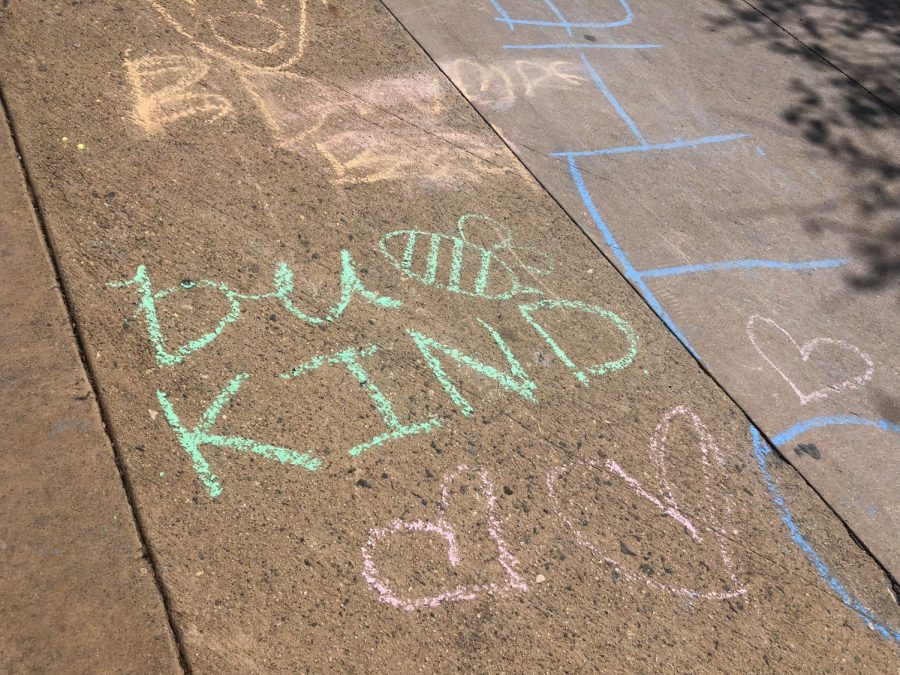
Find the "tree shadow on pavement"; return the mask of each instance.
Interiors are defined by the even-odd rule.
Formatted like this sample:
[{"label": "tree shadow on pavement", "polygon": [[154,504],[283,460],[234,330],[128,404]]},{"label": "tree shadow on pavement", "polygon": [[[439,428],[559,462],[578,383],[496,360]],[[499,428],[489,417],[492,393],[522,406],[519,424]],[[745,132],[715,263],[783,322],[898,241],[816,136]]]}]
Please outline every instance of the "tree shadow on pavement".
[{"label": "tree shadow on pavement", "polygon": [[852,223],[838,213],[839,203],[833,202],[803,224],[811,234],[833,231],[846,237],[855,255],[867,265],[865,271],[847,278],[851,286],[859,290],[880,290],[900,285],[900,160],[883,141],[900,131],[900,0],[759,0],[751,5],[741,0],[725,0],[726,11],[708,18],[714,30],[730,30],[741,44],[764,43],[770,50],[802,59],[814,68],[817,76],[808,80],[792,79],[790,101],[782,112],[782,118],[801,132],[806,141],[824,157],[841,164],[848,178],[848,195],[853,207]]}]

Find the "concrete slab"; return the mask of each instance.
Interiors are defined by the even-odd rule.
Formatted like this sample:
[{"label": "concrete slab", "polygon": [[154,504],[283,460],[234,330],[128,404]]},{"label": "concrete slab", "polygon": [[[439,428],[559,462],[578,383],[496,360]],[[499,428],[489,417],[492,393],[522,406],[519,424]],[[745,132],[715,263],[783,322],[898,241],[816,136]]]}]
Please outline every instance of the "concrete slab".
[{"label": "concrete slab", "polygon": [[[900,570],[900,472],[894,467],[900,429],[896,251],[900,185],[898,115],[821,60],[753,40],[730,5],[704,1],[687,7],[543,2],[429,4],[418,0],[389,0],[388,5],[446,73],[616,265],[681,340],[832,505],[896,579]],[[873,111],[868,122],[859,119],[864,109]],[[780,39],[791,39],[767,22]]]},{"label": "concrete slab", "polygon": [[0,522],[0,600],[4,609],[0,634],[0,668],[3,672],[140,673],[181,672],[176,647],[151,569],[143,550],[90,384],[81,365],[75,341],[6,124],[0,123],[0,296]]},{"label": "concrete slab", "polygon": [[813,661],[851,670],[888,670],[897,664],[898,610],[886,578],[797,474],[754,437],[747,421],[491,131],[380,4],[311,3],[177,2],[10,4],[2,28],[0,72],[117,443],[133,485],[192,670],[202,671],[641,670],[806,669]]},{"label": "concrete slab", "polygon": [[[900,58],[900,39],[897,28],[900,23],[900,8],[889,0],[863,0],[852,2],[833,2],[826,0],[808,0],[804,2],[785,2],[781,0],[763,0],[750,3],[740,0],[728,0],[729,13],[716,14],[714,21],[719,28],[731,31],[735,29],[747,40],[760,43],[772,51],[794,54],[807,59],[812,67],[825,69],[825,59],[862,85],[892,108],[892,114],[900,113],[900,77],[896,64]],[[866,126],[875,122],[882,112],[859,97],[857,88],[844,79],[834,76],[830,84],[842,95],[837,107],[845,114],[852,115],[858,125]]]}]

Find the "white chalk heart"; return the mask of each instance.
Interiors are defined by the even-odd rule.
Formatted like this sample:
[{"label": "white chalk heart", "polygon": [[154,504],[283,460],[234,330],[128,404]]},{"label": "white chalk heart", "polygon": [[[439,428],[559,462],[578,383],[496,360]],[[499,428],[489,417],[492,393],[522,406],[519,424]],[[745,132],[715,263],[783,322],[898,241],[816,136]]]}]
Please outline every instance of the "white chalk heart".
[{"label": "white chalk heart", "polygon": [[[747,326],[747,333],[751,343],[763,359],[776,370],[799,398],[801,405],[805,405],[812,401],[824,399],[833,393],[837,393],[847,389],[855,389],[860,387],[874,375],[874,364],[870,357],[855,346],[843,340],[821,337],[810,340],[802,345],[798,344],[788,332],[771,319],[754,314],[749,320]],[[814,391],[807,393],[798,388],[786,373],[766,354],[757,341],[756,332],[758,323],[765,323],[782,333],[798,351],[805,364],[815,350],[827,345],[832,345],[854,354],[867,366],[864,373],[838,383],[831,383]]]}]

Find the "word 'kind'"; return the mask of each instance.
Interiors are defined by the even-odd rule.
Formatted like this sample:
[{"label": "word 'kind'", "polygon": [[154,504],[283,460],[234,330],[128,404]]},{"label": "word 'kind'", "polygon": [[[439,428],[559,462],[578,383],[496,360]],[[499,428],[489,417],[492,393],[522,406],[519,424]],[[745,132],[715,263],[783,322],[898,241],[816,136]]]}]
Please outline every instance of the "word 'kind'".
[{"label": "word 'kind'", "polygon": [[[511,235],[500,224],[484,216],[465,215],[458,220],[459,237],[410,230],[385,234],[379,245],[388,261],[406,276],[445,292],[494,302],[533,296],[517,305],[520,315],[580,384],[588,387],[590,378],[625,369],[636,357],[638,336],[630,324],[609,309],[579,301],[532,298],[543,292],[520,283],[516,272],[498,256],[511,248]],[[210,344],[239,319],[243,301],[275,301],[305,324],[320,326],[338,321],[356,296],[380,309],[397,309],[402,302],[366,288],[358,275],[350,252],[341,251],[340,298],[321,315],[310,314],[293,303],[294,273],[286,263],[277,263],[271,292],[259,294],[239,293],[216,280],[184,281],[178,286],[155,291],[147,267],[140,265],[132,279],[108,284],[115,288],[135,288],[139,294],[138,311],[143,317],[149,342],[160,367],[173,367]],[[213,431],[223,410],[252,375],[240,371],[225,385],[192,428],[182,420],[167,392],[156,391],[158,405],[212,499],[222,493],[222,487],[201,450],[205,446],[250,453],[285,464],[315,471],[322,461],[312,453],[267,444],[241,436],[227,436]],[[448,362],[489,379],[503,390],[535,404],[537,386],[496,328],[477,318],[496,346],[505,365],[495,366],[444,341],[411,328],[404,332],[456,409],[465,417],[473,415],[475,408],[446,370]],[[401,421],[392,402],[374,380],[366,363],[380,348],[377,344],[351,345],[332,353],[316,355],[277,376],[285,380],[308,378],[310,373],[326,367],[343,368],[350,374],[382,420],[385,430],[348,449],[353,457],[393,440],[432,432],[444,425],[438,417],[408,422]],[[545,312],[587,314],[607,323],[624,338],[621,352],[605,362],[579,366],[538,317]],[[196,289],[211,289],[223,295],[230,308],[212,330],[173,348],[167,346],[157,304],[178,292],[189,292]],[[466,232],[476,223],[499,234],[499,242],[489,248],[473,243]],[[470,288],[460,283],[468,260],[477,272]],[[417,242],[425,242],[422,271],[415,269]],[[405,244],[399,259],[390,250],[395,240]],[[550,271],[522,265],[532,275]],[[442,260],[446,262],[446,281],[439,275]],[[505,291],[495,291],[496,279],[503,280]]]}]

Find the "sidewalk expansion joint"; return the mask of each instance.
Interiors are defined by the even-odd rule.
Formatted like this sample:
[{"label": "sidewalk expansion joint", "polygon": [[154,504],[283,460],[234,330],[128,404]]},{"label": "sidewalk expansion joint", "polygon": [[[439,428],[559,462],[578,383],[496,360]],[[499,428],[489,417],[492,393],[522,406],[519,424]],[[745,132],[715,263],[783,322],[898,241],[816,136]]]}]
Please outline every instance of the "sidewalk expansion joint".
[{"label": "sidewalk expansion joint", "polygon": [[5,94],[3,83],[0,81],[0,107],[9,130],[25,183],[32,211],[40,229],[45,249],[53,269],[55,285],[62,299],[68,320],[71,325],[77,348],[80,362],[97,404],[104,430],[113,450],[114,459],[125,493],[144,556],[148,560],[156,586],[162,600],[167,622],[177,649],[179,663],[184,673],[192,674],[181,632],[175,620],[172,607],[172,600],[161,577],[159,562],[149,542],[145,524],[140,513],[134,489],[125,466],[120,447],[115,435],[102,393],[97,384],[86,347],[85,337],[76,317],[72,300],[67,290],[57,252],[38,198],[33,179],[24,155],[11,109]]},{"label": "sidewalk expansion joint", "polygon": [[[669,332],[688,353],[702,371],[742,414],[750,424],[758,430],[762,438],[785,463],[790,466],[799,478],[821,501],[842,525],[850,538],[879,568],[893,591],[895,601],[900,605],[900,583],[856,534],[845,518],[840,515],[835,508],[822,494],[795,466],[788,455],[784,453],[773,443],[771,438],[755,421],[747,410],[732,395],[703,362],[699,360],[666,323],[659,319],[665,331]],[[452,86],[468,104],[500,141],[516,158],[527,172],[568,218],[601,256],[631,288],[639,299],[659,318],[644,296],[633,282],[620,270],[580,224],[574,216],[528,166],[506,139],[497,131],[489,121],[465,95],[452,79],[399,18],[387,5],[384,0],[378,0],[383,8],[388,12]],[[805,47],[892,110],[898,112],[863,85],[822,56],[804,44]],[[800,40],[782,28],[790,36],[803,44]],[[757,10],[747,0],[741,0]],[[763,14],[766,18],[774,23],[769,17]]]},{"label": "sidewalk expansion joint", "polygon": [[824,54],[812,46],[809,45],[762,10],[747,0],[740,0],[745,4],[779,29],[796,42],[834,70],[838,72],[851,82],[859,87],[880,103],[893,112],[900,115],[900,110],[898,110],[861,82],[848,73],[832,61]]}]

